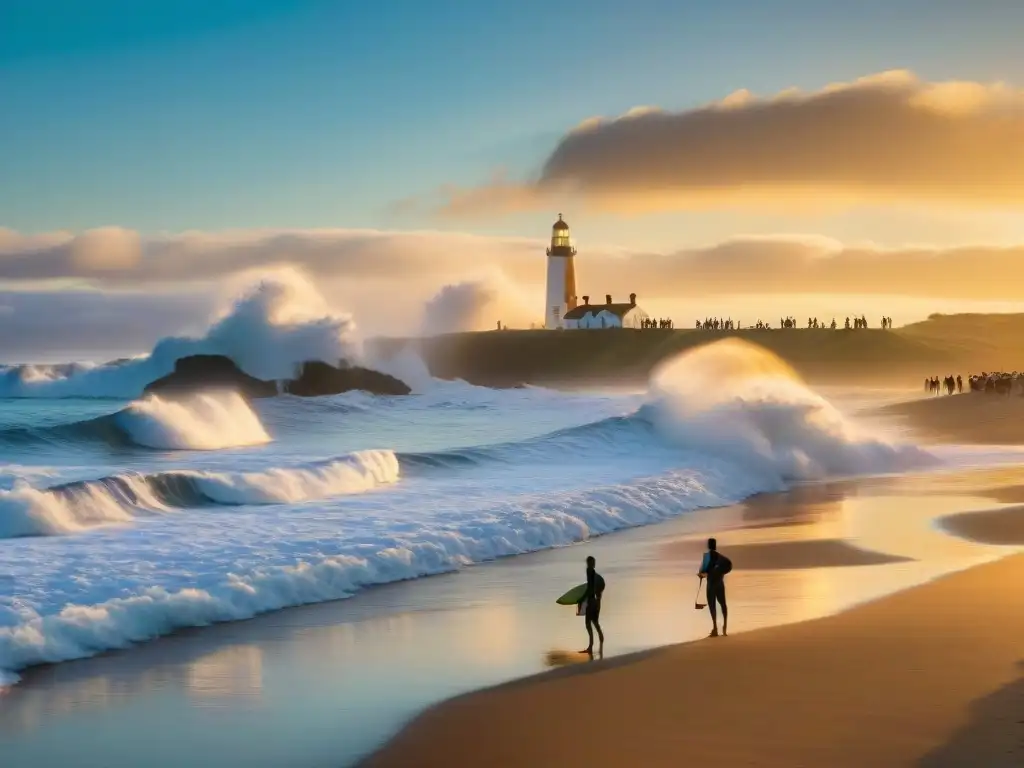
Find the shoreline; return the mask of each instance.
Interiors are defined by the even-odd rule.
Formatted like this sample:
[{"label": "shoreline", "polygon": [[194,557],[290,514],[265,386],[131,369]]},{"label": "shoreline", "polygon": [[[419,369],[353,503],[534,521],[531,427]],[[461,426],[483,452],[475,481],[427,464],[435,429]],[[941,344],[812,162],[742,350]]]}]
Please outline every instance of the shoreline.
[{"label": "shoreline", "polygon": [[[32,664],[12,670],[0,669],[0,696],[17,688],[25,677],[64,665],[79,663],[138,650],[160,641],[201,632],[213,627],[240,625],[259,620],[287,611],[315,608],[319,606],[344,603],[369,594],[371,601],[375,590],[420,584],[425,580],[456,576],[468,568],[499,566],[558,551],[603,542],[611,536],[618,536],[674,524],[687,526],[723,511],[748,508],[769,509],[769,517],[778,513],[774,500],[778,497],[790,498],[808,488],[819,487],[817,482],[780,491],[756,491],[749,496],[717,506],[694,507],[674,515],[595,533],[585,539],[497,556],[491,559],[471,562],[459,568],[425,573],[414,577],[364,584],[349,596],[314,602],[290,604],[257,612],[243,618],[217,619],[205,624],[186,624],[141,640],[131,641],[120,647],[114,646],[106,647],[89,655],[75,656]],[[898,561],[902,558],[889,558],[869,552],[866,561],[850,564],[878,564]],[[786,516],[767,525],[795,525],[805,521]],[[861,476],[848,482],[877,480],[872,476]],[[700,560],[700,553],[693,553],[692,559]],[[742,524],[742,528],[754,528],[749,524]],[[849,481],[835,480],[826,482],[835,483]],[[798,511],[795,517],[800,518],[802,513]],[[102,606],[84,606],[92,609]]]},{"label": "shoreline", "polygon": [[[584,554],[594,554],[614,590],[614,641],[604,664],[707,634],[707,612],[678,611],[678,603],[693,600],[691,549],[711,532],[755,561],[730,575],[737,637],[756,627],[795,623],[836,611],[1003,552],[931,529],[935,518],[1010,501],[1017,475],[1005,469],[851,479],[801,484],[781,493],[755,495],[742,504],[697,510],[665,522],[622,530],[578,544],[481,564],[459,572],[376,587],[350,599],[281,610],[254,619],[183,631],[127,650],[29,670],[0,707],[0,745],[19,766],[49,765],[62,758],[83,765],[134,766],[141,757],[130,734],[144,733],[162,748],[160,762],[147,756],[150,766],[176,766],[202,756],[224,764],[275,765],[350,764],[384,742],[418,713],[454,695],[522,678],[553,667],[579,667],[580,620],[550,603],[563,584],[578,582]],[[93,763],[80,762],[81,731],[86,722],[104,736]],[[169,716],[179,723],[180,738],[171,739],[159,729]],[[203,717],[210,707],[235,713],[227,723]]]},{"label": "shoreline", "polygon": [[[613,659],[535,675],[449,699],[419,714],[392,740],[356,765],[368,767],[458,765],[512,766],[557,764],[624,765],[635,759],[648,766],[675,765],[684,760],[725,760],[725,764],[864,766],[1020,765],[1024,758],[1024,678],[1016,640],[1024,629],[1024,615],[1005,616],[998,633],[979,628],[976,613],[1002,609],[1006,598],[1024,579],[1024,554],[1010,554],[996,561],[954,572],[833,615],[713,640],[684,642]],[[586,738],[574,738],[565,731],[564,714],[578,713],[593,701]],[[487,728],[495,722],[515,722],[515,729]],[[686,684],[665,688],[665,679],[686,680]],[[488,732],[486,740],[469,736]]]},{"label": "shoreline", "polygon": [[[814,523],[818,495],[823,488],[882,482],[917,476],[941,476],[949,473],[949,469],[933,468],[906,475],[867,475],[819,481],[800,482],[783,491],[757,491],[745,498],[718,506],[696,507],[674,516],[600,532],[582,540],[506,555],[468,564],[466,568],[492,567],[553,552],[602,542],[610,537],[674,525],[692,525],[694,520],[707,519],[725,510],[746,509],[765,516],[765,521],[744,521],[740,527],[749,531],[762,527],[793,526]],[[11,671],[14,680],[6,680],[3,675],[7,670],[0,669],[0,696],[20,686],[24,678],[61,666],[135,651],[161,641],[200,632],[213,627],[241,625],[287,611],[306,609],[324,605],[344,603],[381,589],[423,583],[423,580],[457,576],[463,568],[424,574],[416,577],[367,584],[350,596],[310,603],[299,603],[259,612],[245,618],[217,620],[207,624],[184,625],[165,633],[117,647],[105,648],[93,654],[31,664]],[[911,560],[902,556],[857,549],[840,540],[803,541],[740,545],[754,560],[745,564],[745,570],[769,570],[892,564]],[[703,552],[702,542],[672,539],[662,548],[669,557],[679,555],[698,562]],[[757,558],[764,558],[765,562],[759,566]],[[1024,503],[1024,492],[1019,500]]]}]

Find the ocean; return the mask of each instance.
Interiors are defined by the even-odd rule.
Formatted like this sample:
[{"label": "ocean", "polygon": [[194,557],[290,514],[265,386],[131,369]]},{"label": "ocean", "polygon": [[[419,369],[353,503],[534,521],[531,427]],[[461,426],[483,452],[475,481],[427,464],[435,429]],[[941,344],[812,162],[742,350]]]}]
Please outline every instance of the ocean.
[{"label": "ocean", "polygon": [[[136,361],[120,369],[13,367],[0,372],[10,396],[0,401],[0,675],[10,684],[26,666],[79,658],[145,641],[187,627],[241,619],[282,608],[349,597],[371,585],[413,579],[499,558],[544,549],[729,503],[803,479],[917,469],[942,461],[932,453],[863,432],[765,351],[737,342],[703,348],[673,363],[643,392],[562,392],[539,388],[498,390],[430,379],[423,369],[414,376],[417,391],[408,397],[376,397],[362,393],[307,399],[286,396],[248,403],[233,392],[201,393],[181,399],[103,397],[96,387],[106,383],[123,393],[118,373],[137,383]],[[75,388],[88,385],[91,397],[75,396]]]},{"label": "ocean", "polygon": [[[81,658],[143,642],[184,628],[242,619],[288,607],[347,598],[373,585],[420,578],[676,517],[696,509],[722,506],[804,480],[927,469],[957,461],[957,451],[926,450],[855,422],[766,350],[734,339],[699,348],[666,364],[638,391],[559,391],[530,387],[500,390],[432,379],[416,355],[384,361],[363,358],[349,318],[331,314],[304,283],[267,282],[238,302],[197,339],[164,338],[149,354],[104,365],[10,366],[0,369],[0,681],[10,684],[26,666]],[[198,352],[227,354],[253,376],[284,379],[301,360],[348,358],[398,375],[414,388],[408,397],[377,397],[362,393],[308,399],[286,396],[249,402],[230,392],[205,392],[171,400],[142,395],[144,384],[171,370],[178,356]]]}]

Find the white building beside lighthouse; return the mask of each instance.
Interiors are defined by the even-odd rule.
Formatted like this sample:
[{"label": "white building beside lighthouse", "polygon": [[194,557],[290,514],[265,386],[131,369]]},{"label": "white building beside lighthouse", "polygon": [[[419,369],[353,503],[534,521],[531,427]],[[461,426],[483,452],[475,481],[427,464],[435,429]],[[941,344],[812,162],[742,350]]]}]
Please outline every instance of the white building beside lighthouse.
[{"label": "white building beside lighthouse", "polygon": [[630,293],[628,302],[613,302],[611,295],[606,295],[604,304],[591,304],[589,295],[583,297],[584,303],[566,313],[563,318],[563,327],[569,329],[644,328],[644,321],[650,318],[636,303],[636,293]]},{"label": "white building beside lighthouse", "polygon": [[579,304],[576,293],[575,250],[571,243],[569,226],[559,213],[558,221],[552,226],[551,246],[547,249],[547,273],[545,319],[545,329],[556,329],[642,328],[649,317],[636,303],[636,293],[629,293],[629,303],[614,303],[611,295],[606,295],[604,304],[590,304],[590,296],[583,296],[583,304]]},{"label": "white building beside lighthouse", "polygon": [[545,325],[546,329],[558,329],[564,327],[563,320],[567,312],[575,308],[577,304],[574,261],[576,250],[571,243],[569,227],[560,214],[558,220],[553,226],[550,246],[547,250],[547,268]]}]

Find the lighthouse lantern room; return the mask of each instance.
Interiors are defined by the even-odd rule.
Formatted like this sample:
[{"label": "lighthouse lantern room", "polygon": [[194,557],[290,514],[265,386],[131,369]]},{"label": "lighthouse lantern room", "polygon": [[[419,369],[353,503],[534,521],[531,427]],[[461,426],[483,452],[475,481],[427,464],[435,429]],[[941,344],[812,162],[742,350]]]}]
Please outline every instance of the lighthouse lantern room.
[{"label": "lighthouse lantern room", "polygon": [[545,327],[549,329],[563,328],[565,314],[577,306],[575,271],[574,258],[577,250],[571,245],[569,225],[559,215],[558,221],[553,225],[550,246],[547,250],[547,283],[546,294]]}]

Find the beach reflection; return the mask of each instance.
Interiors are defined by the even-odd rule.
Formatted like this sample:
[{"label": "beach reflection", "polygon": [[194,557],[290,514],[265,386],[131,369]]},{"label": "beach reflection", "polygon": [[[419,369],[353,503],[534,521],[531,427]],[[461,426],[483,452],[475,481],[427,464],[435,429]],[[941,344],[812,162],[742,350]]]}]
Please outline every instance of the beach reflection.
[{"label": "beach reflection", "polygon": [[544,657],[544,665],[549,668],[556,668],[598,661],[604,658],[603,651],[596,651],[593,656],[575,651],[571,651],[555,649],[548,651]]},{"label": "beach reflection", "polygon": [[240,697],[257,697],[261,694],[263,685],[262,650],[258,645],[234,645],[202,657],[191,664],[186,669],[185,684],[190,695],[201,701]]}]

